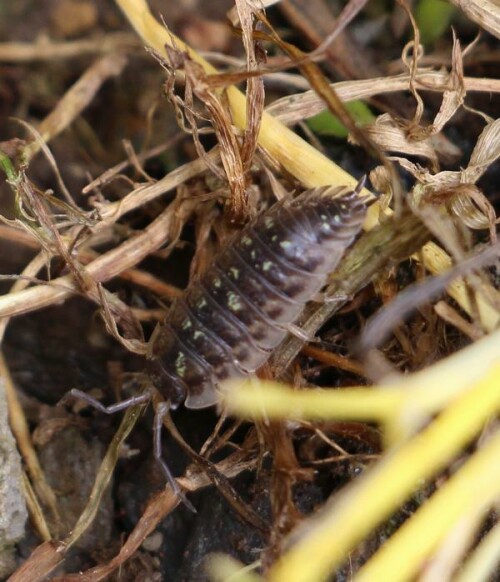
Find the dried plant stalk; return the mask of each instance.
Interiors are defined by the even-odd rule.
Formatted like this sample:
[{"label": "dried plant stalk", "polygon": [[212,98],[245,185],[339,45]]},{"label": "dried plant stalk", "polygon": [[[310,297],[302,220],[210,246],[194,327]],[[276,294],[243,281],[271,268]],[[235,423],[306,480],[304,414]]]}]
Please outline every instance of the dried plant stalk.
[{"label": "dried plant stalk", "polygon": [[[387,93],[407,91],[411,77],[407,74],[368,79],[345,81],[331,84],[343,101],[351,101],[368,98]],[[325,110],[325,105],[322,99],[312,89],[302,93],[287,96],[276,100],[265,110],[285,124],[290,125],[316,115]],[[414,87],[420,91],[428,91],[441,93],[449,87],[449,74],[438,71],[418,71],[413,78]],[[500,79],[463,77],[463,85],[467,92],[485,92],[500,93]]]},{"label": "dried plant stalk", "polygon": [[451,3],[461,9],[470,19],[478,24],[483,28],[498,38],[500,38],[500,11],[498,3],[496,0],[451,0]]}]

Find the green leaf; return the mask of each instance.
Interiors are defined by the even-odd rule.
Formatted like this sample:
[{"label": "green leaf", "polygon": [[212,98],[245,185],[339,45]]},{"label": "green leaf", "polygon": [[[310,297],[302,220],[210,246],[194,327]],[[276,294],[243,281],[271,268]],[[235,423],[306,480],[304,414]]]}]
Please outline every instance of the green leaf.
[{"label": "green leaf", "polygon": [[432,44],[450,30],[450,23],[456,12],[456,8],[448,2],[443,0],[419,0],[415,12],[415,16],[421,35],[421,40],[423,44]]},{"label": "green leaf", "polygon": [[[346,138],[348,134],[347,130],[337,117],[333,115],[327,110],[326,110],[306,120],[307,124],[312,131],[321,135],[327,135],[342,138]],[[374,121],[375,117],[367,105],[362,101],[357,100],[344,104],[358,125],[365,125]]]}]

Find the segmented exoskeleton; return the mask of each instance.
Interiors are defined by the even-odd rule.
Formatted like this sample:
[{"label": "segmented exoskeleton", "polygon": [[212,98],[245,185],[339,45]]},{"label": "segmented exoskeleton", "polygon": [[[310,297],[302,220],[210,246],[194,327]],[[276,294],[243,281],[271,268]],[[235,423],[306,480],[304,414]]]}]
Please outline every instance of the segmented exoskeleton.
[{"label": "segmented exoskeleton", "polygon": [[152,339],[150,370],[152,381],[173,408],[184,401],[187,408],[205,408],[217,401],[217,385],[226,378],[248,376],[265,363],[273,349],[281,342],[309,300],[324,286],[328,277],[360,229],[366,213],[366,207],[357,192],[340,187],[323,187],[306,191],[295,199],[287,199],[276,204],[252,222],[222,250],[205,274],[190,284],[181,298],[175,301],[168,313],[165,323]]}]

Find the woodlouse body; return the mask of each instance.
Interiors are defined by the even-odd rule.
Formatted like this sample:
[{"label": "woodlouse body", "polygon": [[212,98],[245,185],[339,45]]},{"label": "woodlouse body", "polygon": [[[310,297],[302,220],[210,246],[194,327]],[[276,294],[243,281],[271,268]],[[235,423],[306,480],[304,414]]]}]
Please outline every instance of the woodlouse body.
[{"label": "woodlouse body", "polygon": [[173,407],[184,401],[187,408],[205,408],[217,401],[216,387],[221,381],[230,377],[246,377],[265,363],[273,349],[285,338],[288,326],[297,319],[306,304],[325,284],[328,277],[360,229],[367,210],[356,192],[337,187],[324,187],[306,191],[300,196],[277,203],[250,224],[224,248],[204,275],[190,284],[181,299],[175,301],[169,311],[165,324],[152,341],[150,372],[153,383]]}]

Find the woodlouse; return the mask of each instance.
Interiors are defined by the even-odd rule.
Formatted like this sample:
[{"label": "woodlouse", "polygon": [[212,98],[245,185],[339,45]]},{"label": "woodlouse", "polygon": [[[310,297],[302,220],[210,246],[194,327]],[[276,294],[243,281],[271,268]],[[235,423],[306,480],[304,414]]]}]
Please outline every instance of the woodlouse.
[{"label": "woodlouse", "polygon": [[251,223],[221,251],[213,264],[202,277],[191,282],[181,299],[175,301],[169,311],[164,325],[158,329],[151,341],[150,374],[153,383],[172,408],[183,402],[186,407],[195,409],[211,406],[217,401],[217,385],[226,378],[248,376],[265,363],[273,349],[282,341],[306,303],[317,294],[360,229],[366,213],[366,207],[356,190],[329,186],[309,190],[294,199],[287,199],[274,205]]}]

